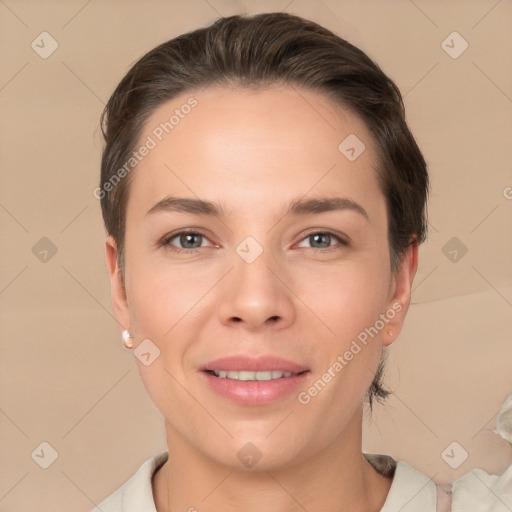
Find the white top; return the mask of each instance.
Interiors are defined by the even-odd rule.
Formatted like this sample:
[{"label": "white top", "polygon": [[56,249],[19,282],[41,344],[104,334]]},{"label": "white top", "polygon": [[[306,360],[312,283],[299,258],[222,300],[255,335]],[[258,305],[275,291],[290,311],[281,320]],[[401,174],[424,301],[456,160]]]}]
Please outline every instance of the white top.
[{"label": "white top", "polygon": [[[388,495],[381,512],[510,512],[512,508],[512,465],[501,475],[490,475],[480,469],[473,470],[454,482],[452,489],[447,492],[425,475],[402,461],[396,461],[393,480]],[[154,456],[143,463],[133,476],[118,489],[95,507],[91,512],[157,512],[152,492],[152,476],[166,462],[168,455],[167,451]],[[388,456],[379,456],[365,454],[365,457],[383,457],[390,461]],[[375,461],[370,461],[375,467]],[[450,503],[453,494],[453,504]]]}]

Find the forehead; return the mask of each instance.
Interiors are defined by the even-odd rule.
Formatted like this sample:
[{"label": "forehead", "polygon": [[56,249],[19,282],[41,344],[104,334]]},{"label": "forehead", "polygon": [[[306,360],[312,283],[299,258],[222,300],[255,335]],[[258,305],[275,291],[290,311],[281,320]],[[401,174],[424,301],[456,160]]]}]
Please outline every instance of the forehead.
[{"label": "forehead", "polygon": [[376,171],[377,163],[374,141],[364,122],[351,112],[339,106],[321,94],[296,87],[278,86],[257,90],[216,86],[187,92],[162,105],[148,118],[138,144],[152,146],[134,172],[130,195],[155,202],[167,194],[194,196],[227,202],[234,207],[261,206],[274,200],[281,203],[285,198],[311,194],[347,195],[368,202],[382,202],[383,197],[378,184]]}]

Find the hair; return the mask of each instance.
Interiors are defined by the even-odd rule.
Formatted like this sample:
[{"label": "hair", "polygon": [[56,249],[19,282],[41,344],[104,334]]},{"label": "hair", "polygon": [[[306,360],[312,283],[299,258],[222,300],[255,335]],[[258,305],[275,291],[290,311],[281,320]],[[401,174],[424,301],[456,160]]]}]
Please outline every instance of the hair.
[{"label": "hair", "polygon": [[[114,238],[118,249],[118,263],[124,280],[124,244],[126,209],[132,173],[125,167],[138,143],[146,122],[158,107],[182,93],[216,85],[228,87],[263,88],[275,85],[288,85],[302,88],[322,94],[336,105],[346,109],[362,119],[375,140],[378,160],[377,173],[380,187],[385,197],[388,221],[388,241],[392,273],[396,272],[407,249],[413,244],[421,244],[427,236],[427,198],[429,191],[429,181],[426,162],[406,123],[403,99],[397,86],[364,52],[324,27],[295,15],[282,12],[252,15],[238,15],[219,18],[212,25],[182,34],[152,49],[135,63],[114,90],[101,116],[101,127],[105,143],[101,163],[100,200],[106,231]],[[373,398],[383,401],[391,393],[382,386],[385,359],[381,359],[373,382],[366,395],[371,410]]]}]

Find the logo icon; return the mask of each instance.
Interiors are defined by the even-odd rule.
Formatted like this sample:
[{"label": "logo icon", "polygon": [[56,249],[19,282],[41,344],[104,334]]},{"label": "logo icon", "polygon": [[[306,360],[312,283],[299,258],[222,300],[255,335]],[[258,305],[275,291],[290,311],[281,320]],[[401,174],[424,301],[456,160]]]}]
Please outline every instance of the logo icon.
[{"label": "logo icon", "polygon": [[46,237],[42,237],[32,248],[32,253],[43,263],[47,263],[57,252],[57,247],[51,240]]},{"label": "logo icon", "polygon": [[454,441],[449,445],[445,449],[441,454],[442,459],[453,469],[456,469],[462,465],[467,459],[469,455],[468,453],[458,442]]},{"label": "logo icon", "polygon": [[134,355],[146,366],[151,365],[160,355],[160,349],[149,339],[144,339],[137,347],[134,351]]},{"label": "logo icon", "polygon": [[237,456],[242,463],[247,467],[251,468],[261,459],[262,455],[261,451],[252,443],[248,442],[237,452]]},{"label": "logo icon", "polygon": [[458,237],[453,237],[442,247],[442,251],[449,260],[453,263],[457,263],[468,252],[468,248]]},{"label": "logo icon", "polygon": [[34,51],[43,59],[47,59],[56,51],[58,47],[58,43],[49,33],[44,31],[40,34],[32,41],[31,46]]},{"label": "logo icon", "polygon": [[262,247],[252,236],[248,236],[237,246],[236,251],[247,263],[251,263],[255,261],[259,257],[263,251]]},{"label": "logo icon", "polygon": [[354,134],[350,134],[339,144],[338,149],[349,161],[354,161],[365,151],[366,147],[364,143]]},{"label": "logo icon", "polygon": [[32,459],[38,464],[41,468],[46,469],[52,465],[58,457],[58,453],[48,442],[44,441],[35,448],[31,454]]},{"label": "logo icon", "polygon": [[457,59],[466,51],[469,46],[468,42],[457,32],[455,31],[450,34],[442,41],[441,46],[446,53],[453,59]]}]

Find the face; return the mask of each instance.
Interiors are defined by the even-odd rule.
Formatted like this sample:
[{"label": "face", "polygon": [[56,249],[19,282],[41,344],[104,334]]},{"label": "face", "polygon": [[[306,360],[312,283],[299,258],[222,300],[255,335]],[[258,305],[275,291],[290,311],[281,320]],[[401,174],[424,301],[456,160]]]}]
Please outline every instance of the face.
[{"label": "face", "polygon": [[116,261],[115,241],[107,239],[107,260],[111,276],[115,314],[120,324],[131,331],[140,352],[150,354],[136,359],[145,387],[165,418],[169,437],[231,467],[247,467],[247,457],[261,457],[259,467],[278,468],[304,460],[355,432],[363,398],[374,377],[383,348],[398,336],[409,302],[410,285],[416,269],[416,246],[409,250],[398,273],[391,274],[385,198],[377,183],[375,143],[362,120],[318,94],[289,86],[255,91],[214,87],[183,94],[157,109],[148,121],[140,142],[150,148],[133,171],[126,214],[124,287]]}]

